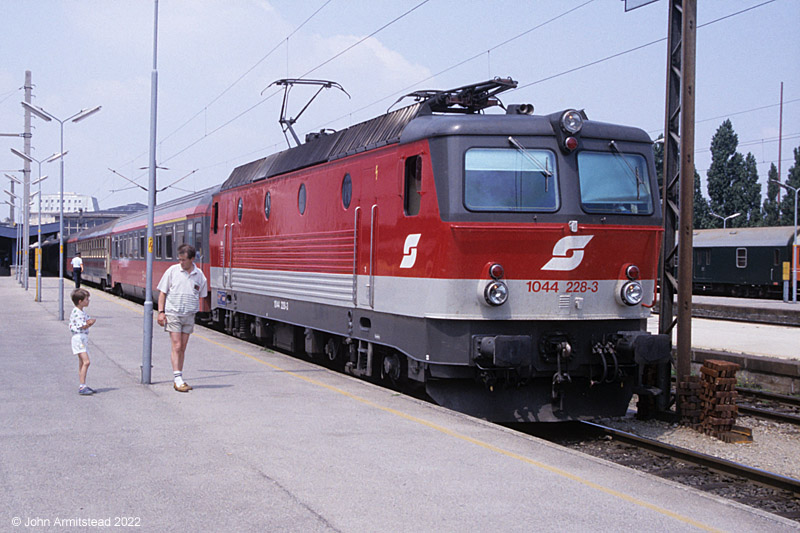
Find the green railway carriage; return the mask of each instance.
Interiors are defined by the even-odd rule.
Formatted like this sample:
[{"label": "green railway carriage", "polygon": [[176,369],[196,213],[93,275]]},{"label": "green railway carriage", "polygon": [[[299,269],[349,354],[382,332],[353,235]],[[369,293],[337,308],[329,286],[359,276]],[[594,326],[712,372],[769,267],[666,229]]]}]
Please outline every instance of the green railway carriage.
[{"label": "green railway carriage", "polygon": [[794,238],[794,226],[779,227],[738,228],[695,230],[693,237],[693,293],[698,294],[709,294],[751,297],[766,297],[779,298],[783,296],[784,262],[791,263],[791,255]]}]

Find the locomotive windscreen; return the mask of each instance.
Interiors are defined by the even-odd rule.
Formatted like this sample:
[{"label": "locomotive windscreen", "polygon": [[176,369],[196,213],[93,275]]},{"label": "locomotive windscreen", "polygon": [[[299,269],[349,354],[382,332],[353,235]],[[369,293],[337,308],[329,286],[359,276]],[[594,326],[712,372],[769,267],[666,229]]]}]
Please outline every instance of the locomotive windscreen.
[{"label": "locomotive windscreen", "polygon": [[476,149],[467,150],[465,158],[465,204],[468,209],[476,211],[555,211],[558,207],[557,182],[555,168],[555,155],[550,151],[538,149],[528,149],[524,151],[515,149]]},{"label": "locomotive windscreen", "polygon": [[578,154],[578,167],[581,201],[584,210],[591,213],[623,213],[649,215],[653,213],[653,206],[646,160],[643,156],[636,154],[622,154],[616,153],[583,151]]}]

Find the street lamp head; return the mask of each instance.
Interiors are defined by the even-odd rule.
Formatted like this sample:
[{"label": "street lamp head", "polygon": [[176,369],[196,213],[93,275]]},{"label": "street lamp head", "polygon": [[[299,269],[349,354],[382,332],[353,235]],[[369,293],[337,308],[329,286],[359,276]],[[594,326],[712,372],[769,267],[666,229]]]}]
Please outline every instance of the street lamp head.
[{"label": "street lamp head", "polygon": [[27,155],[19,151],[14,148],[10,148],[11,152],[23,159],[29,163],[35,162],[34,161],[34,159]]},{"label": "street lamp head", "polygon": [[76,123],[100,111],[103,106],[97,106],[93,108],[88,110],[81,110],[78,115],[74,118],[72,120],[73,123]]},{"label": "street lamp head", "polygon": [[18,179],[15,177],[11,175],[6,173],[5,176],[6,177],[14,182],[15,182],[18,184],[22,184],[22,182]]},{"label": "street lamp head", "polygon": [[729,216],[730,217],[726,217],[730,219],[733,218],[740,216],[741,214],[742,213],[738,212],[734,214]]},{"label": "street lamp head", "polygon": [[65,152],[57,153],[53,154],[53,155],[44,161],[47,163],[52,162],[57,160],[67,155],[68,151],[63,151]]},{"label": "street lamp head", "polygon": [[52,116],[41,108],[28,103],[23,101],[21,104],[24,108],[28,110],[35,115],[44,120],[48,122],[54,118]]},{"label": "street lamp head", "polygon": [[46,175],[44,175],[35,180],[30,184],[35,185],[47,179],[49,177]]}]

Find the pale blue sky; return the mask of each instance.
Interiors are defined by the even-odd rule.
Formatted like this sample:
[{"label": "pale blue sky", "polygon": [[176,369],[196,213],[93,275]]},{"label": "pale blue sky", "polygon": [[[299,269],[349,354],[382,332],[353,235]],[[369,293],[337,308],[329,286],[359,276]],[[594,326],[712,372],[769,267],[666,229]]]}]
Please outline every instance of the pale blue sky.
[{"label": "pale blue sky", "polygon": [[[337,80],[353,97],[332,91],[322,93],[297,124],[300,134],[326,127],[339,129],[383,113],[400,94],[420,89],[456,87],[496,76],[512,76],[522,88],[504,95],[504,103],[533,102],[537,113],[549,113],[570,107],[584,108],[591,119],[640,126],[654,138],[663,130],[666,68],[666,40],[572,72],[565,72],[667,37],[667,0],[625,14],[622,0],[503,1],[453,0],[308,0],[160,0],[159,5],[158,162],[172,170],[159,173],[159,188],[197,169],[178,186],[193,191],[223,182],[235,166],[287,147],[277,122],[281,101],[274,88],[261,93],[274,79],[304,76]],[[109,167],[145,185],[148,146],[153,27],[153,0],[0,0],[0,132],[18,132],[23,128],[22,91],[25,70],[32,70],[35,103],[61,119],[95,105],[103,105],[102,112],[65,128],[65,190],[97,196],[102,208],[136,201],[147,203],[142,189],[125,190],[129,184],[109,171]],[[770,163],[777,162],[780,83],[784,82],[783,175],[792,164],[792,149],[800,145],[800,1],[708,0],[698,2],[696,136],[696,168],[705,179],[711,136],[725,118],[731,118],[743,153],[753,152],[763,184]],[[44,158],[59,150],[58,123],[34,119],[34,157]],[[22,168],[9,147],[22,148],[22,139],[0,137],[0,169]],[[45,193],[58,191],[58,164],[45,165]],[[301,90],[290,101],[293,116],[303,104]],[[163,201],[186,193],[171,188],[158,196]],[[757,5],[743,14],[722,18]]]}]

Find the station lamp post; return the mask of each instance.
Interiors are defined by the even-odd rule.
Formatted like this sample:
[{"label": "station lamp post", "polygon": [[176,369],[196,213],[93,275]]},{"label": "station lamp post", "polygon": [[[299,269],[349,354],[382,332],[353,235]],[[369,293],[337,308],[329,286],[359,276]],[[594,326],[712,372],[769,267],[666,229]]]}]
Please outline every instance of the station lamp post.
[{"label": "station lamp post", "polygon": [[742,213],[738,212],[734,214],[727,217],[723,217],[714,213],[711,210],[710,213],[713,216],[723,220],[723,229],[726,229],[726,226],[727,220],[740,216],[741,214]]},{"label": "station lamp post", "polygon": [[42,282],[41,278],[42,244],[41,225],[42,227],[41,210],[41,199],[42,197],[41,184],[48,176],[42,176],[41,169],[42,163],[47,163],[52,162],[65,156],[67,152],[57,153],[44,160],[39,160],[23,153],[11,147],[11,152],[24,160],[37,163],[38,167],[38,178],[30,183],[33,185],[39,185],[39,191],[33,194],[38,196],[38,220],[37,243],[37,256],[35,261],[36,275],[36,292],[35,301],[42,302],[41,293],[41,286]]},{"label": "station lamp post", "polygon": [[[64,160],[61,156],[60,161],[59,217],[59,320],[64,320],[64,255],[63,214],[64,207],[63,202],[64,198]],[[54,120],[60,124],[60,154],[64,154],[64,123],[71,120],[74,124],[99,111],[100,111],[101,105],[90,109],[82,109],[77,113],[63,120],[58,118],[39,107],[23,101],[22,106],[40,118],[47,122]]]},{"label": "station lamp post", "polygon": [[792,301],[795,305],[797,302],[797,294],[798,246],[798,220],[797,216],[798,206],[798,192],[800,188],[793,187],[774,179],[768,180],[794,193],[794,244],[792,248]]},{"label": "station lamp post", "polygon": [[[21,236],[19,226],[16,221],[16,215],[14,210],[17,206],[14,200],[17,196],[11,191],[5,190],[6,193],[11,197],[11,201],[5,201],[11,208],[12,222],[15,226],[16,234],[14,256],[15,277],[18,282],[20,279],[19,255],[20,245],[20,240]],[[14,189],[13,184],[23,185],[21,181],[15,177],[5,172],[5,177],[12,181],[11,186],[12,190]]]}]

